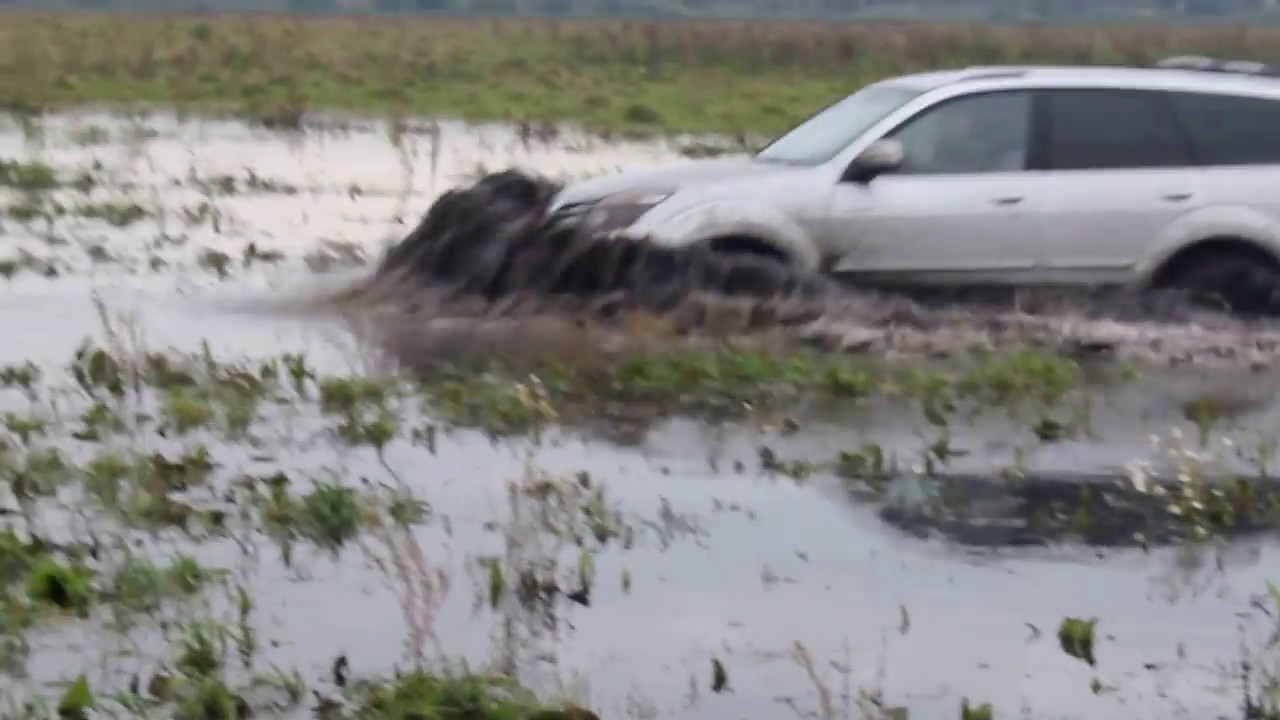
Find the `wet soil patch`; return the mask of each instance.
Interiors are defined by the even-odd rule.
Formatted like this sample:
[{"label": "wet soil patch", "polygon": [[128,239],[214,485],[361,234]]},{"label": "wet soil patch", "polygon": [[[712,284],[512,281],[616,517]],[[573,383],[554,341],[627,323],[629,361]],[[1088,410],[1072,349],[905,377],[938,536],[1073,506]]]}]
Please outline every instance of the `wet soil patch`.
[{"label": "wet soil patch", "polygon": [[1174,481],[1151,481],[1151,486],[1139,491],[1129,477],[1075,473],[1048,474],[1038,473],[1013,479],[989,475],[941,475],[930,478],[899,478],[874,489],[864,483],[848,488],[852,497],[873,497],[883,503],[878,515],[890,524],[919,537],[938,536],[966,545],[993,547],[1016,547],[1074,543],[1100,547],[1145,547],[1217,538],[1238,538],[1273,532],[1280,527],[1280,478],[1239,478],[1210,486],[1189,487]]}]

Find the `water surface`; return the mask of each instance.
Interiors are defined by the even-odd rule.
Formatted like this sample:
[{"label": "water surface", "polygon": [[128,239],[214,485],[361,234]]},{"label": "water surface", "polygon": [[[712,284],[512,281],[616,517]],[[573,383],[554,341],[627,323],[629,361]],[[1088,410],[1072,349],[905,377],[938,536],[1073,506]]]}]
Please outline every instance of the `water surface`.
[{"label": "water surface", "polygon": [[[1258,647],[1275,625],[1252,604],[1280,565],[1280,553],[1268,538],[1191,549],[1111,550],[1077,547],[978,549],[909,535],[881,521],[873,504],[853,502],[837,477],[824,471],[802,482],[760,471],[757,452],[764,444],[789,457],[821,459],[874,442],[907,459],[930,439],[915,411],[872,405],[837,422],[815,416],[794,436],[747,428],[713,429],[680,419],[657,427],[636,447],[619,447],[572,434],[496,443],[478,432],[458,431],[441,438],[436,454],[406,442],[388,448],[386,464],[429,502],[437,518],[419,534],[429,563],[451,577],[451,589],[433,625],[443,653],[482,662],[490,653],[494,620],[488,610],[474,611],[476,556],[503,552],[503,533],[489,526],[509,513],[504,489],[531,465],[553,474],[589,473],[639,534],[631,550],[610,549],[597,559],[597,581],[590,607],[569,607],[560,639],[540,638],[525,659],[526,681],[546,690],[552,683],[532,650],[555,651],[561,680],[605,717],[654,716],[717,720],[788,716],[788,697],[805,713],[818,708],[815,684],[789,654],[797,641],[809,650],[839,706],[846,649],[851,687],[881,691],[888,706],[907,706],[913,719],[955,718],[962,697],[995,703],[998,717],[1176,718],[1239,717],[1241,642]],[[336,280],[310,271],[301,259],[323,240],[343,241],[375,253],[378,241],[403,230],[393,216],[421,212],[433,196],[474,164],[515,163],[572,173],[673,159],[675,150],[656,145],[524,149],[510,130],[446,125],[437,174],[425,178],[420,154],[411,184],[400,182],[400,154],[377,130],[311,135],[293,142],[229,122],[148,121],[154,136],[109,115],[53,117],[43,145],[12,131],[0,136],[0,156],[42,157],[59,167],[103,165],[101,172],[140,185],[158,213],[124,230],[71,217],[42,228],[5,221],[6,244],[66,263],[60,277],[18,274],[0,296],[0,364],[31,360],[50,370],[64,366],[85,336],[104,337],[98,299],[118,325],[136,329],[147,348],[195,351],[205,344],[223,361],[302,352],[323,371],[348,374],[368,365],[368,354],[332,319],[280,311],[266,301]],[[309,552],[289,571],[269,548],[246,571],[274,645],[263,644],[267,660],[324,674],[336,654],[347,653],[358,673],[388,670],[401,659],[407,629],[393,588],[351,549],[335,560]],[[1034,470],[1115,473],[1134,459],[1151,457],[1150,435],[1195,430],[1180,413],[1187,398],[1243,382],[1218,372],[1182,370],[1098,395],[1093,438],[1040,446],[1027,461]],[[988,473],[1011,462],[1017,447],[1033,445],[1025,427],[993,415],[956,430],[953,444],[971,451],[953,469]],[[309,447],[279,450],[280,460],[299,478],[338,468],[349,478],[387,474],[372,457]],[[32,670],[38,678],[66,677],[80,645],[106,644],[105,634],[71,627],[47,634]],[[1096,669],[1062,653],[1053,634],[1063,616],[1100,618]],[[203,249],[218,248],[237,258],[249,242],[286,253],[286,261],[240,269],[224,280],[195,262]],[[219,195],[189,188],[189,179],[246,172],[307,190]],[[146,141],[76,146],[55,140],[90,122]],[[1238,437],[1266,436],[1278,417],[1273,403],[1244,415]],[[182,221],[182,209],[216,203],[220,226]],[[710,692],[712,657],[727,667],[730,691]],[[222,460],[245,471],[258,466],[243,451],[226,448]],[[205,557],[239,566],[243,563],[229,547],[209,546]],[[83,248],[103,243],[120,261],[95,264]],[[144,656],[100,672],[127,674],[150,666]],[[152,270],[147,259],[158,254],[171,264]]]}]

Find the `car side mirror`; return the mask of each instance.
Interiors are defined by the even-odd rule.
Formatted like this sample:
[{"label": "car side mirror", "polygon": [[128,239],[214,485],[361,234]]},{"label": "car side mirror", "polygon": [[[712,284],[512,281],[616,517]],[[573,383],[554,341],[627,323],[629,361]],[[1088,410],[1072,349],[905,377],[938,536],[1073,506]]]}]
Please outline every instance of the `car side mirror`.
[{"label": "car side mirror", "polygon": [[900,141],[893,139],[880,139],[867,146],[852,162],[844,174],[843,180],[865,185],[881,174],[894,171],[900,167],[904,159],[904,149]]}]

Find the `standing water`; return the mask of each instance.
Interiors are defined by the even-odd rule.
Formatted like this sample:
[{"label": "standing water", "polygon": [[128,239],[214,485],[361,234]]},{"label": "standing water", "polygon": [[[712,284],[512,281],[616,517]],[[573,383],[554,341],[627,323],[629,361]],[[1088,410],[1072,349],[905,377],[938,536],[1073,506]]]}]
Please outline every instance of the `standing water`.
[{"label": "standing water", "polygon": [[[205,437],[225,477],[283,469],[298,484],[329,476],[377,482],[393,476],[427,503],[430,520],[414,529],[421,577],[390,579],[365,551],[305,549],[289,555],[224,539],[187,546],[205,565],[230,568],[254,599],[261,664],[325,677],[340,654],[362,673],[387,673],[404,662],[406,643],[478,665],[496,657],[516,664],[523,682],[548,694],[566,693],[605,717],[760,718],[785,716],[955,718],[963,699],[994,704],[997,717],[1241,718],[1241,661],[1255,661],[1276,625],[1261,599],[1280,559],[1269,539],[1143,549],[976,547],[902,533],[824,468],[799,480],[760,468],[758,449],[765,444],[782,456],[823,458],[867,444],[910,453],[924,443],[919,413],[874,405],[856,417],[821,418],[796,435],[738,426],[714,429],[687,420],[667,421],[627,448],[567,432],[498,441],[468,429],[392,441],[373,454],[303,440],[316,418],[271,415],[274,442],[245,446]],[[78,114],[15,124],[0,135],[0,158],[55,171],[56,183],[11,172],[3,223],[9,280],[0,307],[2,364],[32,363],[56,380],[86,336],[105,344],[109,327],[138,351],[209,352],[221,362],[262,361],[293,353],[321,374],[359,375],[369,367],[369,354],[339,324],[278,309],[271,301],[349,279],[414,222],[439,193],[479,171],[515,166],[566,177],[679,160],[673,144],[613,143],[570,137],[527,143],[512,128],[444,123],[402,134],[368,121],[285,135],[226,121]],[[1100,402],[1094,437],[1047,446],[1022,462],[1034,472],[1123,473],[1124,464],[1151,456],[1150,435],[1196,430],[1180,411],[1188,400],[1238,381],[1205,370],[1149,378]],[[549,506],[508,491],[511,483],[558,487],[560,530],[606,516],[621,538],[591,556],[591,597],[554,605],[554,626],[528,605],[487,597],[493,557],[521,567],[555,556],[570,567],[583,562],[578,551],[544,532]],[[48,683],[86,673],[100,686],[153,672],[163,645],[151,630],[123,635],[112,623],[70,619],[43,626],[33,635],[28,672]],[[970,473],[993,473],[1019,455],[1018,428],[999,418],[975,421],[951,439],[969,451],[954,467]],[[1097,619],[1093,666],[1062,651],[1056,632],[1064,618]],[[1264,397],[1238,436],[1262,443],[1276,414]],[[82,533],[77,518],[42,518],[50,535]],[[150,537],[139,545],[163,557],[178,541]],[[410,587],[433,589],[411,600]]]}]

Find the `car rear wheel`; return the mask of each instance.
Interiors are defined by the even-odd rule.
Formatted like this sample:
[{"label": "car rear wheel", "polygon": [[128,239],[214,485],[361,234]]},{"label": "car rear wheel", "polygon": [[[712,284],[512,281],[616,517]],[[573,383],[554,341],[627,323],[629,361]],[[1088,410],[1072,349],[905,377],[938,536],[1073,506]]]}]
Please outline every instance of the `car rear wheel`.
[{"label": "car rear wheel", "polygon": [[1245,315],[1280,315],[1280,267],[1275,260],[1259,251],[1247,251],[1239,249],[1216,248],[1193,254],[1179,261],[1159,285],[1165,289],[1173,290],[1198,306]]}]

